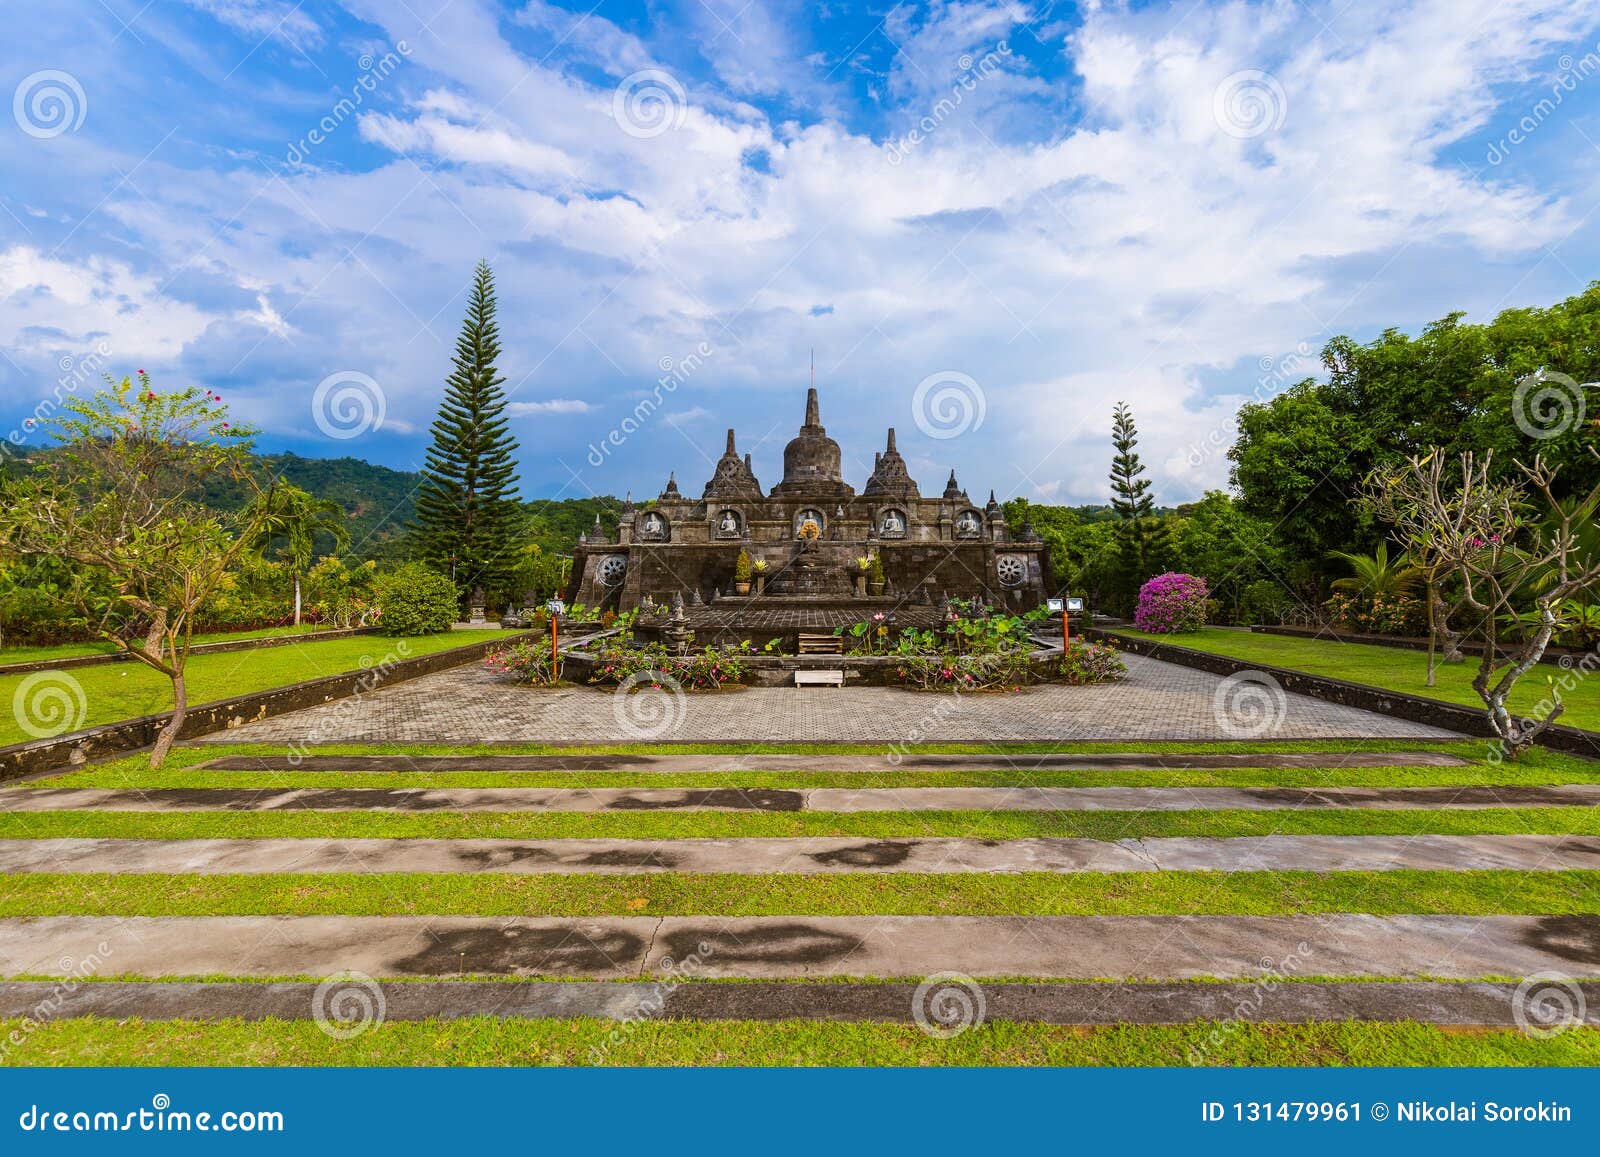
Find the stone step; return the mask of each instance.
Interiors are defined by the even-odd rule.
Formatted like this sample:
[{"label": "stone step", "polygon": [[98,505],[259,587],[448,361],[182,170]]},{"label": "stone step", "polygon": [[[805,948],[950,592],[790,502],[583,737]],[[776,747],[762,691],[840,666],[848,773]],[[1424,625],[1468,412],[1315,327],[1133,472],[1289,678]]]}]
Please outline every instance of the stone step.
[{"label": "stone step", "polygon": [[1035,838],[1000,841],[932,838],[864,840],[857,838],[623,840],[619,839],[506,840],[502,839],[259,839],[151,840],[87,839],[0,840],[0,873],[247,874],[501,873],[515,875],[623,875],[666,872],[812,875],[861,872],[960,874],[1034,872],[1283,871],[1489,870],[1600,870],[1600,839],[1562,835],[1280,836],[1217,839],[1181,837],[1102,841],[1072,838]]},{"label": "stone step", "polygon": [[647,772],[740,771],[846,771],[1049,770],[1282,768],[1463,767],[1468,761],[1449,752],[1420,750],[1386,752],[1354,750],[1326,752],[1154,753],[1062,753],[902,754],[895,750],[871,754],[609,754],[420,756],[416,755],[233,755],[217,757],[197,766],[203,769],[243,771],[408,771],[431,772],[474,771],[636,771]]},{"label": "stone step", "polygon": [[[968,991],[983,1020],[1066,1025],[1178,1025],[1198,1020],[1261,1023],[1308,1023],[1351,1020],[1500,1028],[1517,1026],[1518,983],[1409,981],[1353,983],[1277,982],[1268,993],[1261,983],[1015,983],[988,981]],[[867,984],[764,982],[725,984],[632,982],[446,981],[376,985],[384,1021],[452,1020],[465,1017],[592,1018],[629,1022],[656,1016],[676,1020],[821,1020],[914,1024],[919,1004],[926,1017],[941,988],[902,982]],[[28,1018],[49,1001],[53,1020],[77,1017],[208,1020],[308,1020],[327,1010],[341,991],[360,992],[361,981],[349,978],[326,988],[311,982],[99,982],[78,984],[68,991],[55,981],[0,981],[0,1018]],[[1576,1017],[1600,1025],[1600,983],[1572,984],[1578,996]]]},{"label": "stone step", "polygon": [[623,978],[662,974],[706,978],[924,977],[944,971],[979,977],[1170,980],[1306,976],[1469,979],[1554,973],[1577,979],[1600,979],[1600,916],[1307,915],[1303,916],[887,916],[857,917],[626,917],[580,920],[543,917],[285,916],[181,917],[57,916],[0,920],[0,976],[74,977],[91,960],[98,976],[329,976],[350,970],[376,977],[554,975]]},{"label": "stone step", "polygon": [[0,790],[0,813],[68,810],[125,811],[267,811],[271,810],[465,812],[817,811],[821,812],[948,811],[1142,811],[1335,809],[1451,809],[1588,807],[1600,804],[1600,784],[1563,785],[1462,785],[1423,787],[1260,788],[1061,787],[809,789],[675,788],[169,788],[131,789],[16,788]]}]

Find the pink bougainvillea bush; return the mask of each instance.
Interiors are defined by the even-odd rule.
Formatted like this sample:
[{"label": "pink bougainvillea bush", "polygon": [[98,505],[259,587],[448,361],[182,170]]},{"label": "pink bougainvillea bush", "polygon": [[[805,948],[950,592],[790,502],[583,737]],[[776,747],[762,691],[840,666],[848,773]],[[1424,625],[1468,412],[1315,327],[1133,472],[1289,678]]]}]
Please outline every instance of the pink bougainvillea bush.
[{"label": "pink bougainvillea bush", "polygon": [[1204,626],[1206,603],[1209,593],[1205,579],[1180,572],[1169,572],[1151,578],[1140,589],[1135,616],[1135,628],[1153,633],[1171,633],[1197,631]]}]

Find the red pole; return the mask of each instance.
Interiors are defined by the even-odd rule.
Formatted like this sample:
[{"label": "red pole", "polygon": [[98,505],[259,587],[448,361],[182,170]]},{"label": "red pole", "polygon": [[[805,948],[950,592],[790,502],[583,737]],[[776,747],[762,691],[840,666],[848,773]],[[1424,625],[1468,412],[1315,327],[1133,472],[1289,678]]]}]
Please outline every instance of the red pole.
[{"label": "red pole", "polygon": [[1062,621],[1063,637],[1063,652],[1065,657],[1070,648],[1070,632],[1069,613],[1065,608],[1065,602],[1063,601]]}]

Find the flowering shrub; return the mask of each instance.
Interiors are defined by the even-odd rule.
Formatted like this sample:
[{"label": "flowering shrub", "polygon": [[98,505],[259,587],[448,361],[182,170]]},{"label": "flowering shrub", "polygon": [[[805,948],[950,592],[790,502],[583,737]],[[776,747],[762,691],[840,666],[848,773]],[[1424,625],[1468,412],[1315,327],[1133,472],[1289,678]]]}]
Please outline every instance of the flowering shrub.
[{"label": "flowering shrub", "polygon": [[522,639],[510,646],[490,653],[485,657],[485,665],[490,671],[520,683],[532,685],[553,685],[559,676],[547,641]]},{"label": "flowering shrub", "polygon": [[1013,689],[1029,683],[1033,676],[1030,658],[1024,651],[970,655],[906,655],[896,669],[899,680],[909,686],[923,690],[988,690]]},{"label": "flowering shrub", "polygon": [[1422,599],[1405,596],[1377,597],[1337,593],[1324,604],[1329,620],[1337,625],[1353,631],[1404,636],[1419,636],[1427,633],[1427,611]]},{"label": "flowering shrub", "polygon": [[736,683],[743,680],[748,670],[743,657],[753,652],[753,645],[747,640],[736,646],[719,648],[708,646],[701,651],[679,656],[657,642],[641,645],[615,636],[603,642],[595,651],[595,668],[588,681],[593,684],[618,684],[641,672],[656,670],[671,676],[686,690],[714,690],[727,683]]},{"label": "flowering shrub", "polygon": [[1204,626],[1209,593],[1205,579],[1183,573],[1169,572],[1150,578],[1140,589],[1135,616],[1135,628],[1153,633],[1171,633],[1197,631]]},{"label": "flowering shrub", "polygon": [[1057,670],[1057,674],[1068,684],[1078,685],[1102,683],[1120,680],[1127,674],[1127,667],[1116,648],[1108,644],[1091,643],[1073,640]]}]

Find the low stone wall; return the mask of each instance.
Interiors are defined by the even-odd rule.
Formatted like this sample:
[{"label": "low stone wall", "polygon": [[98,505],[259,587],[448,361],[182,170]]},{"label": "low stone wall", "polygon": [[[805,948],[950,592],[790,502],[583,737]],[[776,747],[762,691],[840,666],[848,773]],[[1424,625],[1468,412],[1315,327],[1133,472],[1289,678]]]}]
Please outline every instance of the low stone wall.
[{"label": "low stone wall", "polygon": [[[403,657],[367,668],[190,707],[180,738],[188,739],[358,694],[366,694],[392,684],[469,663],[526,634],[507,631],[506,636],[410,658]],[[170,718],[170,712],[117,722],[49,738],[0,748],[0,781],[80,763],[150,746]],[[397,652],[404,639],[393,639],[391,646]]]},{"label": "low stone wall", "polygon": [[[191,647],[191,655],[228,652],[314,641],[325,641],[379,633],[377,628],[360,628],[335,629],[281,636],[269,636],[250,639],[228,640],[196,644]],[[36,671],[69,669],[120,662],[138,662],[120,651],[16,663],[0,664],[0,675],[23,674]]]},{"label": "low stone wall", "polygon": [[[1255,670],[1273,678],[1285,690],[1336,703],[1461,732],[1469,736],[1494,738],[1483,710],[1300,671],[1248,661],[1097,628],[1085,628],[1085,636],[1114,643],[1120,650],[1224,676]],[[1600,733],[1557,724],[1546,729],[1539,737],[1539,745],[1574,754],[1600,758]]]}]

